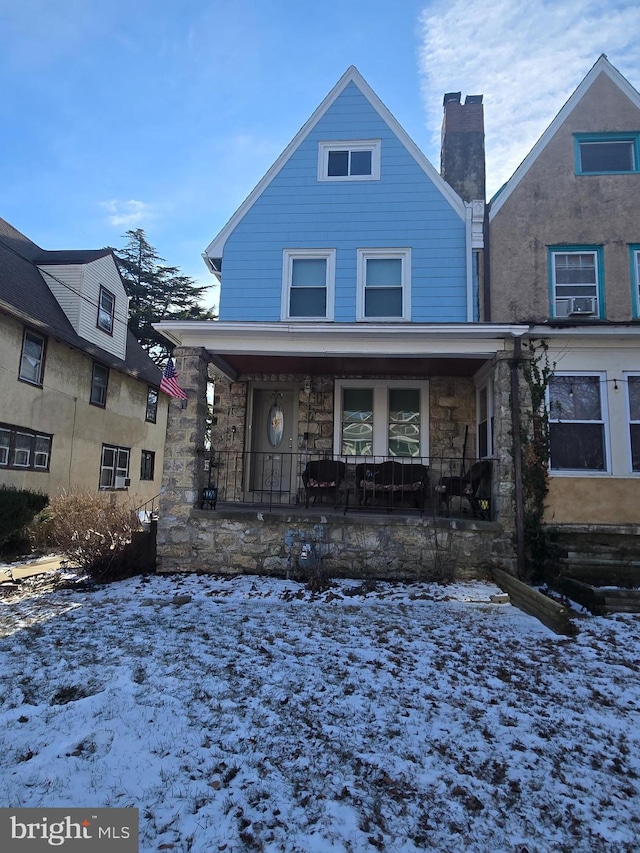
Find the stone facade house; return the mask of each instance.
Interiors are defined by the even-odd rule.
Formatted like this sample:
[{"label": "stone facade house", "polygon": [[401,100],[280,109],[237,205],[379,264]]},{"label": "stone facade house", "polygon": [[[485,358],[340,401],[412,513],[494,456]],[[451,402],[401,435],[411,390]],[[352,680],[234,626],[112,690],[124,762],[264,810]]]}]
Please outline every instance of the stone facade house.
[{"label": "stone facade house", "polygon": [[[414,577],[434,562],[455,527],[458,568],[473,573],[487,557],[511,569],[514,557],[513,469],[510,453],[513,346],[529,328],[506,317],[496,324],[483,319],[484,135],[482,97],[448,94],[444,104],[442,175],[433,167],[353,66],[345,73],[260,182],[205,250],[204,259],[221,284],[219,321],[159,323],[157,327],[175,346],[176,368],[189,399],[185,410],[171,402],[158,545],[160,570],[289,571],[308,545],[336,572]],[[205,440],[208,384],[215,388],[209,448]],[[216,486],[217,510],[202,501],[202,487]],[[470,469],[483,460],[482,502]],[[323,460],[341,464],[333,467],[313,467]]]},{"label": "stone facade house", "polygon": [[166,396],[159,391],[161,373],[127,329],[128,299],[111,249],[62,251],[45,251],[0,218],[0,376],[0,484],[30,489],[53,495],[63,490],[102,491],[140,506],[160,492],[168,405]]}]

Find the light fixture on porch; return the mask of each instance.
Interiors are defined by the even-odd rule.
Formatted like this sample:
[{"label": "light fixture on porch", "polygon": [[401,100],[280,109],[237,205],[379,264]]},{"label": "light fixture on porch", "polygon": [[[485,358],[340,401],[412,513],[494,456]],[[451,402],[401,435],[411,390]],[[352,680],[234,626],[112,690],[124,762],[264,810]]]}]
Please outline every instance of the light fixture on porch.
[{"label": "light fixture on porch", "polygon": [[312,391],[312,379],[310,375],[307,375],[304,380],[303,389],[306,395],[310,395]]}]

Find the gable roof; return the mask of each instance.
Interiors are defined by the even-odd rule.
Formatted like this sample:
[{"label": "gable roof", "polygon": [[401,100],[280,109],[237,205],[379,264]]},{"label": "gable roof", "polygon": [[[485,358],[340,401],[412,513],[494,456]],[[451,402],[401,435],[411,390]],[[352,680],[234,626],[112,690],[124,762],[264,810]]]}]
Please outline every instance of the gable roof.
[{"label": "gable roof", "polygon": [[596,62],[525,158],[508,181],[503,186],[494,197],[491,202],[489,213],[490,220],[494,217],[522,180],[536,160],[555,134],[601,74],[607,75],[611,80],[629,99],[640,110],[640,94],[618,70],[610,63],[605,54],[601,54]]},{"label": "gable roof", "polygon": [[351,82],[355,85],[412,156],[418,165],[430,179],[446,200],[463,220],[465,216],[465,204],[452,188],[442,177],[370,87],[354,66],[350,66],[340,79],[241,205],[205,250],[203,257],[211,271],[219,275],[220,271],[213,262],[222,257],[224,245],[228,237],[247,212],[273,180],[336,100]]},{"label": "gable roof", "polygon": [[160,384],[161,372],[129,330],[127,336],[126,359],[122,360],[78,335],[40,273],[37,264],[87,263],[98,258],[113,254],[111,249],[58,251],[49,252],[42,249],[0,217],[0,311],[10,315],[47,335],[54,337],[87,354],[104,364],[156,387]]}]

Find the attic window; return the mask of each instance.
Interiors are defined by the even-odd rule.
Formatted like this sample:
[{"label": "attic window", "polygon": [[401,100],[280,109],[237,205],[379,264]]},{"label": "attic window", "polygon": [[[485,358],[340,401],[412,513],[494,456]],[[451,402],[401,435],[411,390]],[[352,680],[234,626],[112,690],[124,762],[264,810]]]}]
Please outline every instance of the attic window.
[{"label": "attic window", "polygon": [[97,320],[97,327],[108,334],[113,335],[115,303],[115,296],[105,288],[100,287]]},{"label": "attic window", "polygon": [[351,140],[347,141],[319,142],[318,181],[347,181],[380,180],[380,140],[366,140],[358,141]]},{"label": "attic window", "polygon": [[584,134],[576,136],[576,174],[633,173],[639,171],[638,160],[638,145],[640,134],[608,134],[600,135]]}]

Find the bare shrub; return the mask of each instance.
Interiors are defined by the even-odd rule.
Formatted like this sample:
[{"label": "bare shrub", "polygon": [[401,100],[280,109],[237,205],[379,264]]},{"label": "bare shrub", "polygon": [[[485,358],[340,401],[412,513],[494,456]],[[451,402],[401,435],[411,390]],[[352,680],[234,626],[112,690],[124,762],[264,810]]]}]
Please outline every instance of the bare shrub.
[{"label": "bare shrub", "polygon": [[86,493],[64,493],[51,499],[42,521],[42,528],[50,545],[56,548],[71,562],[87,572],[93,579],[105,582],[129,576],[137,572],[128,552],[134,533],[139,527],[136,514],[130,507],[118,504],[103,496]]}]

